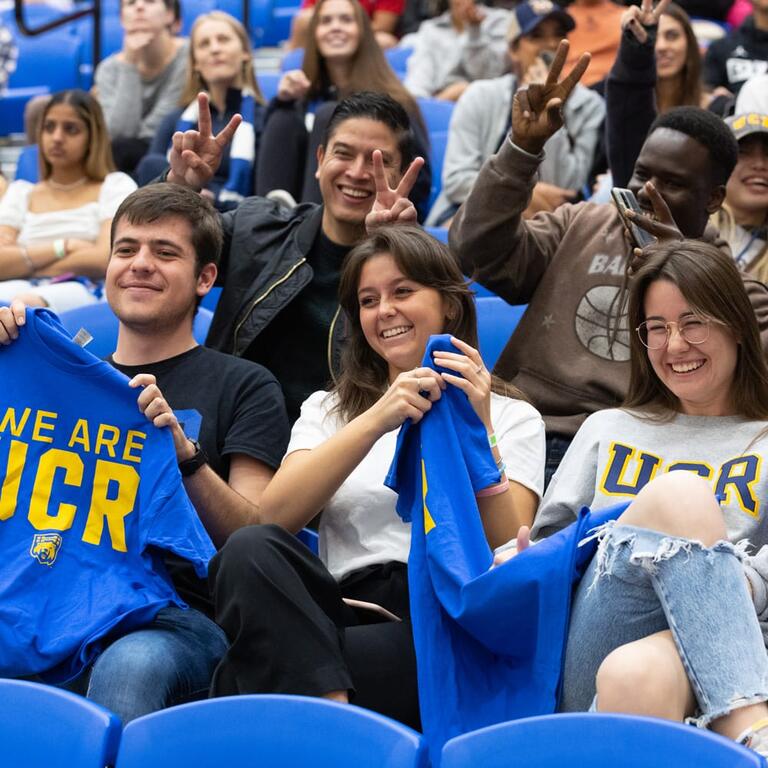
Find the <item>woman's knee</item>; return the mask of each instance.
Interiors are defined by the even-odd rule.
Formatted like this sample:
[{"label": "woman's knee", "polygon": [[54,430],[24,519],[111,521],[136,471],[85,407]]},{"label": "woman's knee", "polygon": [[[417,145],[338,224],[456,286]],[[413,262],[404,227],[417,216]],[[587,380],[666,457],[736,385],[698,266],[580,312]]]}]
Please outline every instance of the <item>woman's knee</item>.
[{"label": "woman's knee", "polygon": [[708,546],[727,536],[723,515],[708,481],[693,472],[685,471],[675,471],[659,475],[644,487],[620,519],[621,523],[651,529],[681,537],[695,539]]}]

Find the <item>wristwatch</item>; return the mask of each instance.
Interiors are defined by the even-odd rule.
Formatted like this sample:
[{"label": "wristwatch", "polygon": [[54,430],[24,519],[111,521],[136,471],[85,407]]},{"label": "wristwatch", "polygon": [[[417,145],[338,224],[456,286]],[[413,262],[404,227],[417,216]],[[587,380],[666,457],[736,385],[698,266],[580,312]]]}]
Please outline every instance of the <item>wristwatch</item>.
[{"label": "wristwatch", "polygon": [[203,466],[209,462],[208,456],[197,441],[189,439],[195,449],[195,453],[189,458],[183,461],[179,462],[178,466],[182,477],[188,477],[194,474]]}]

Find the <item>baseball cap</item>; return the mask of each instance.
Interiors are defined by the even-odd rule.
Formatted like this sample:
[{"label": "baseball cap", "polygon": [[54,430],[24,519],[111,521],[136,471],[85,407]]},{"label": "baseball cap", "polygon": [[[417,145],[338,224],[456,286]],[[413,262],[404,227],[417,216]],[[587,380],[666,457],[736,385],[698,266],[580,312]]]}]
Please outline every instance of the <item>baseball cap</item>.
[{"label": "baseball cap", "polygon": [[531,33],[540,23],[549,18],[556,18],[561,22],[568,33],[576,27],[574,19],[560,6],[550,0],[526,0],[517,5],[514,9],[514,17],[513,24],[517,29],[511,28],[507,38],[513,40]]},{"label": "baseball cap", "polygon": [[731,128],[737,141],[742,139],[747,136],[757,133],[768,134],[768,115],[754,112],[751,112],[729,117],[725,119],[726,124]]}]

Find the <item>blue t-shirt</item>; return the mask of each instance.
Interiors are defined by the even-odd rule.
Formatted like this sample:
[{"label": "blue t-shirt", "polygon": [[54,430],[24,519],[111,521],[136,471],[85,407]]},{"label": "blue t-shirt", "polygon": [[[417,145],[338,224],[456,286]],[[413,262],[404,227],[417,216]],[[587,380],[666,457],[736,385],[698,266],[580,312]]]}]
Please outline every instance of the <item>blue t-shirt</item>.
[{"label": "blue t-shirt", "polygon": [[161,550],[172,551],[192,562],[202,577],[215,550],[182,486],[170,431],[155,429],[137,409],[137,390],[129,388],[125,376],[73,343],[52,313],[30,309],[17,341],[0,351],[0,655],[0,677],[14,677],[38,674],[51,683],[73,678],[98,655],[107,636],[119,636],[151,621],[160,609],[171,604],[185,607],[166,574]]}]

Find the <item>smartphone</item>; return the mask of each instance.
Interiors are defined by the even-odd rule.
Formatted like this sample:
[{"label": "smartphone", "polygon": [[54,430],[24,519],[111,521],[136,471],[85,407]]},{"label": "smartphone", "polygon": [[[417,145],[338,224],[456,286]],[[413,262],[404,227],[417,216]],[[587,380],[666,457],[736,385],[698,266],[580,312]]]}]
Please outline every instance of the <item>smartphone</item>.
[{"label": "smartphone", "polygon": [[614,187],[611,191],[612,199],[618,211],[625,226],[629,232],[636,246],[642,248],[656,242],[656,238],[633,222],[626,215],[626,210],[631,210],[641,214],[643,213],[634,194],[629,189]]}]

